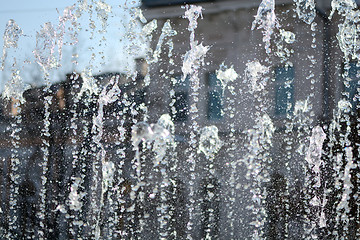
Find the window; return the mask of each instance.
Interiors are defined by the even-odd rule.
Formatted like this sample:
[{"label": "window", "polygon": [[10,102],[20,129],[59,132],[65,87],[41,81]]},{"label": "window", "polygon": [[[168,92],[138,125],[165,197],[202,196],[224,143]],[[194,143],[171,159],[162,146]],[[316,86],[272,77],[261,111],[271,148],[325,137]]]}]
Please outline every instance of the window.
[{"label": "window", "polygon": [[215,72],[213,72],[208,74],[207,82],[208,86],[208,104],[207,115],[209,120],[217,120],[222,118],[223,114],[222,115],[222,110],[223,106],[222,105],[223,91],[221,82],[217,77]]},{"label": "window", "polygon": [[185,80],[182,80],[182,75],[176,75],[173,79],[173,90],[174,92],[172,96],[171,108],[170,110],[172,117],[175,122],[182,122],[186,121],[188,117],[189,101],[189,77],[186,77]]},{"label": "window", "polygon": [[276,68],[275,69],[275,115],[279,115],[279,116],[287,114],[292,113],[294,105],[294,91],[293,87],[294,73],[294,68],[292,67],[278,67]]},{"label": "window", "polygon": [[347,73],[348,75],[347,81],[344,81],[344,89],[346,96],[351,104],[354,110],[359,100],[358,91],[359,93],[360,68],[359,64],[356,62],[352,62],[349,64],[349,68]]}]

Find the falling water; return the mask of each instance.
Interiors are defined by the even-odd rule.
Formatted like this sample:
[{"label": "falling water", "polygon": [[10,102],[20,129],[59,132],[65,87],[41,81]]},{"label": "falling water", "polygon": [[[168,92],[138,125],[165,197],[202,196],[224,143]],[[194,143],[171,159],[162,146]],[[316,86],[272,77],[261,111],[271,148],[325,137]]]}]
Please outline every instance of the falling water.
[{"label": "falling water", "polygon": [[[204,2],[204,6],[194,5],[164,7],[178,12],[157,13],[159,18],[152,18],[144,2],[143,8],[136,7],[126,1],[119,6],[93,0],[79,2],[63,10],[56,23],[45,22],[37,32],[33,56],[25,61],[18,57],[20,42],[28,37],[15,20],[10,19],[5,27],[1,60],[2,90],[0,127],[5,139],[0,141],[1,172],[0,239],[311,239],[356,239],[360,237],[359,225],[359,118],[358,114],[359,44],[358,40],[360,13],[356,0],[332,0],[325,12],[312,0],[296,0],[281,6],[274,0],[263,0],[257,7],[230,11],[220,1]],[[121,72],[98,72],[109,64],[110,54],[105,49],[111,45],[111,19],[119,19],[117,32],[122,30],[123,58],[134,59],[141,55],[134,65],[126,64]],[[23,77],[29,63],[37,64],[43,84],[36,87],[26,85]],[[80,51],[84,31],[93,44],[84,52]],[[256,16],[243,22],[235,18],[246,12]],[[72,71],[62,74],[64,61],[72,62]],[[52,81],[56,74],[63,75],[65,82]],[[115,13],[119,9],[127,13],[121,20]],[[248,31],[246,41],[240,40],[242,31]],[[228,25],[221,25],[217,10]],[[219,44],[212,39],[225,39],[230,41]],[[66,60],[69,48],[73,47],[71,56]],[[234,41],[228,31],[235,32]],[[80,55],[90,53],[85,60]],[[224,32],[216,33],[221,27]]]}]

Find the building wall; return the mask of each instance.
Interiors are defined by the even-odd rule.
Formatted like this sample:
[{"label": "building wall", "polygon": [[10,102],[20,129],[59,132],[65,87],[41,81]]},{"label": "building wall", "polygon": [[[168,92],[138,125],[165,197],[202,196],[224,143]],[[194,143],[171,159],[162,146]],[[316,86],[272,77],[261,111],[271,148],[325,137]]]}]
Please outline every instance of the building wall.
[{"label": "building wall", "polygon": [[[258,208],[263,207],[271,215],[268,219],[276,217],[273,212],[285,210],[277,207],[286,201],[301,204],[299,189],[304,179],[303,164],[304,153],[298,153],[298,147],[306,145],[312,126],[323,123],[325,109],[332,111],[340,98],[343,85],[340,80],[342,55],[336,43],[337,21],[336,16],[333,24],[329,25],[330,60],[329,77],[329,108],[324,107],[324,32],[324,19],[318,16],[315,21],[315,31],[308,25],[299,20],[291,6],[292,1],[277,1],[276,11],[280,29],[293,32],[297,38],[293,44],[287,44],[281,38],[278,30],[274,30],[270,56],[265,53],[261,30],[250,30],[259,3],[252,1],[228,1],[204,3],[203,18],[198,20],[199,24],[195,32],[196,40],[210,47],[198,74],[200,85],[197,102],[195,101],[192,86],[188,86],[189,106],[195,103],[198,111],[194,114],[190,112],[187,120],[175,123],[177,151],[168,151],[161,163],[155,162],[155,153],[144,145],[137,159],[131,140],[131,127],[139,121],[154,123],[163,115],[170,112],[172,79],[181,74],[182,59],[190,47],[189,42],[188,20],[181,17],[185,10],[178,6],[143,9],[149,20],[157,18],[158,28],[151,43],[153,50],[157,45],[162,27],[168,18],[177,35],[171,38],[174,44],[171,57],[165,40],[159,62],[150,65],[150,85],[143,89],[143,78],[137,80],[122,78],[119,84],[125,84],[117,103],[104,109],[103,140],[108,161],[114,162],[119,172],[115,179],[126,188],[122,193],[112,195],[123,199],[125,203],[120,205],[123,221],[117,229],[143,239],[159,238],[157,208],[163,200],[158,194],[154,199],[149,197],[160,186],[169,193],[166,203],[172,211],[172,229],[177,229],[179,239],[185,239],[190,204],[194,206],[193,229],[191,233],[195,239],[204,238],[206,223],[211,227],[209,234],[219,239],[247,239],[253,232],[254,217],[251,207]],[[49,202],[54,198],[62,204],[49,206],[56,216],[49,216],[50,221],[59,220],[55,235],[65,238],[71,236],[64,214],[57,207],[67,204],[73,177],[83,174],[86,178],[83,188],[95,196],[99,189],[91,189],[93,181],[102,181],[101,177],[90,180],[94,163],[98,168],[101,164],[98,157],[99,145],[94,143],[94,133],[92,129],[99,105],[98,96],[89,96],[86,100],[75,103],[74,98],[79,89],[78,83],[71,81],[52,86],[54,100],[50,106],[51,118],[51,140],[47,189]],[[44,116],[43,89],[34,89],[24,95],[28,98],[23,110],[18,155],[22,160],[18,170],[23,191],[28,193],[28,203],[37,199],[41,183],[42,143],[42,132]],[[286,65],[275,54],[279,45],[293,52],[287,61],[292,63],[294,71],[294,103],[307,100],[312,104],[312,109],[298,116],[277,115],[275,111],[276,87],[276,68]],[[222,64],[235,70],[240,76],[223,91],[223,118],[209,120],[207,111],[209,91],[208,76],[220,68]],[[1,141],[1,206],[6,213],[1,219],[3,224],[12,213],[8,209],[11,171],[10,156],[11,143],[7,139]],[[207,158],[197,149],[200,129],[212,125],[217,126],[223,145],[214,159]],[[269,68],[265,90],[250,92],[251,84],[245,75],[246,64],[256,60]],[[269,115],[276,128],[271,143],[262,142],[249,146],[254,137],[262,138],[261,131],[262,121],[255,121],[265,113]],[[300,214],[294,213],[289,222],[289,236],[299,237]],[[271,199],[264,199],[263,206],[254,204],[254,189],[268,189]],[[149,116],[141,114],[139,106],[127,108],[126,104],[139,103],[145,97]],[[13,119],[10,115],[0,125],[3,130],[1,134],[8,137]],[[83,215],[72,214],[92,222],[90,201],[86,201]],[[128,215],[142,218],[147,228],[138,236],[137,231],[139,220],[125,219]],[[279,230],[269,220],[265,225],[265,234],[270,235]],[[208,223],[204,220],[208,209],[213,209],[217,218]],[[190,180],[195,175],[193,203],[189,202]],[[80,162],[73,170],[74,153],[79,155]],[[110,78],[104,76],[99,79],[103,88]],[[14,103],[10,103],[3,112],[12,113]],[[196,164],[194,172],[188,170],[192,160]],[[108,234],[107,225],[110,221],[104,221],[104,235]],[[134,166],[140,166],[141,170],[138,177]],[[326,1],[320,1],[319,5],[326,9]],[[167,179],[162,174],[162,168],[166,169]],[[33,179],[33,183],[27,182],[26,175]],[[35,198],[32,194],[32,183],[36,191]],[[124,127],[125,132],[119,133],[119,127]],[[214,198],[209,198],[209,190],[214,194]],[[133,205],[137,207],[133,213],[130,209]],[[113,212],[106,212],[105,220]],[[78,134],[72,127],[78,125]],[[107,211],[108,205],[99,206]],[[260,165],[262,173],[255,171]],[[139,191],[136,184],[143,184]],[[65,101],[65,110],[60,106]],[[58,95],[60,88],[65,92]],[[20,201],[27,200],[19,195]],[[248,129],[258,129],[255,133]],[[316,46],[312,47],[314,38]],[[79,154],[78,149],[85,150]]]},{"label": "building wall", "polygon": [[[266,112],[277,122],[285,117],[274,116],[274,67],[286,65],[272,53],[268,58],[263,48],[258,46],[263,44],[260,30],[251,31],[251,25],[257,8],[240,8],[232,11],[228,10],[208,13],[204,6],[203,19],[198,19],[198,26],[195,32],[196,40],[211,48],[205,58],[205,64],[199,72],[201,88],[199,92],[200,97],[198,102],[199,118],[200,125],[216,124],[221,131],[225,131],[230,122],[236,124],[236,129],[241,131],[252,127],[253,123],[255,110],[254,95],[248,92],[250,85],[245,76],[246,62],[258,60],[264,65],[270,67],[269,78],[265,91],[258,93],[265,98],[261,103],[267,108]],[[289,50],[293,49],[294,53],[288,60],[294,64],[295,75],[294,90],[294,101],[305,100],[311,93],[315,92],[312,102],[314,106],[315,115],[320,119],[323,111],[322,91],[323,83],[322,68],[323,70],[322,35],[315,32],[316,44],[316,49],[311,48],[312,40],[310,26],[298,20],[294,14],[290,14],[290,6],[278,6],[277,15],[282,29],[293,32],[296,36],[296,41],[292,44],[281,44]],[[168,93],[171,88],[171,77],[181,73],[182,59],[189,47],[189,34],[187,30],[188,20],[173,16],[170,20],[171,26],[179,33],[173,39],[174,44],[173,57],[174,65],[168,64],[169,59],[164,53],[159,63],[152,65],[151,79],[153,84],[149,88],[149,102],[157,101],[150,114],[154,120],[160,115],[169,111],[169,98]],[[235,71],[239,74],[239,78],[231,84],[237,94],[233,96],[226,88],[224,97],[236,101],[236,115],[234,119],[230,119],[226,112],[222,121],[208,121],[206,116],[207,96],[206,78],[208,73],[218,70],[223,62],[227,67],[234,66]],[[319,17],[316,21],[318,30],[323,27],[323,23]],[[309,73],[314,73],[315,84],[310,84]],[[158,33],[165,21],[160,18],[158,22]],[[174,6],[178,11],[179,16],[185,11],[178,6]],[[146,9],[145,13],[152,17],[152,9]],[[315,64],[310,64],[310,56],[314,56]],[[278,33],[276,29],[273,38],[278,41]],[[229,106],[229,101],[224,101],[224,110]],[[154,36],[153,41],[154,47],[158,38]],[[273,52],[277,51],[274,44]],[[160,88],[158,82],[162,83]]]},{"label": "building wall", "polygon": [[[325,22],[318,12],[312,27],[300,20],[293,9],[292,1],[277,2],[276,15],[279,22],[279,28],[294,33],[296,37],[295,43],[288,44],[281,40],[279,30],[275,28],[271,43],[272,54],[266,55],[261,30],[251,30],[251,26],[257,11],[258,2],[242,1],[223,1],[199,4],[204,7],[202,19],[198,18],[198,26],[195,32],[196,40],[211,48],[205,58],[205,63],[199,71],[200,87],[197,105],[199,115],[195,120],[200,127],[214,125],[219,128],[221,138],[226,146],[216,155],[215,176],[220,182],[220,239],[243,239],[249,237],[252,231],[251,224],[253,217],[246,207],[253,204],[249,188],[256,187],[256,179],[247,178],[248,168],[248,150],[244,147],[249,140],[246,130],[254,128],[256,117],[267,112],[276,128],[272,141],[271,154],[272,163],[269,164],[269,174],[271,181],[279,176],[290,185],[290,191],[296,191],[303,181],[304,175],[302,162],[304,155],[298,153],[298,147],[308,144],[306,140],[299,141],[299,137],[306,138],[311,132],[312,126],[322,124],[325,116],[330,117],[332,113],[323,113],[327,110],[332,111],[340,94],[339,69],[334,67],[339,65],[341,58],[331,59],[331,66],[329,70],[330,86],[329,97],[331,101],[326,109],[324,105],[324,41],[325,37],[324,32]],[[173,58],[174,64],[169,64],[167,53],[163,54],[159,63],[151,65],[151,81],[148,94],[148,100],[151,107],[150,118],[153,122],[162,114],[169,112],[171,77],[181,73],[183,57],[190,48],[189,41],[188,20],[181,17],[185,10],[179,6],[144,8],[144,14],[149,20],[157,19],[158,25],[157,34],[152,41],[152,47],[156,46],[162,26],[169,19],[172,27],[178,34],[171,39],[174,43]],[[232,95],[227,87],[224,93],[224,117],[218,120],[208,120],[207,115],[207,74],[219,69],[221,64],[232,66],[239,75],[238,79],[228,85],[234,87],[236,94]],[[294,71],[293,89],[294,89],[293,104],[307,101],[312,107],[300,116],[276,115],[275,110],[275,93],[276,89],[275,68],[285,66],[285,62],[292,62]],[[255,93],[249,91],[251,85],[245,75],[247,62],[257,60],[271,70],[265,76],[269,78],[265,89]],[[193,123],[190,113],[188,120],[176,124],[176,133],[182,135],[186,146]],[[196,173],[199,180],[208,175],[205,169],[211,163],[199,153]],[[334,36],[336,20],[329,26],[330,50],[332,55],[339,55]],[[278,45],[294,53],[284,62],[276,55]],[[300,224],[295,216],[291,221],[290,235],[297,236]],[[186,157],[180,163],[183,179],[188,179]],[[231,237],[229,228],[231,219],[235,219],[235,235]],[[319,1],[318,6],[328,12],[328,1]],[[229,201],[235,195],[235,205],[231,207]],[[300,196],[294,195],[294,202],[300,201]],[[229,218],[229,212],[233,211],[233,216]],[[229,179],[235,176],[235,183]],[[198,235],[202,230],[198,225]],[[189,105],[195,102],[191,98]],[[274,191],[285,191],[285,189],[278,189]],[[197,188],[202,185],[197,181]],[[232,110],[235,116],[230,116]],[[233,187],[237,186],[234,194]],[[233,162],[236,167],[231,168]]]}]

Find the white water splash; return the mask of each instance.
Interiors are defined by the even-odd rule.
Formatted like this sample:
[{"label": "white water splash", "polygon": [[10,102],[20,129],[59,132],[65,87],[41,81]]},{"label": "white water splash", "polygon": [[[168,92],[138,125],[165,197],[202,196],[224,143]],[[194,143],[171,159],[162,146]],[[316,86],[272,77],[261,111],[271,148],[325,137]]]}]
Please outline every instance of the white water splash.
[{"label": "white water splash", "polygon": [[299,129],[297,132],[297,143],[296,152],[302,156],[306,156],[306,155],[308,151],[309,142],[309,137],[311,130],[311,124],[312,120],[310,116],[311,114],[312,106],[309,102],[309,98],[308,98],[304,100],[299,100],[295,102],[293,118],[293,126],[291,126],[291,130],[292,132],[294,127],[295,127]]},{"label": "white water splash", "polygon": [[323,130],[319,125],[313,128],[308,149],[306,154],[305,159],[308,164],[309,173],[307,173],[306,182],[308,190],[309,197],[313,197],[312,198],[309,203],[312,208],[313,213],[314,217],[309,218],[309,224],[307,232],[311,234],[313,238],[317,238],[316,233],[316,227],[323,227],[325,223],[324,222],[324,206],[322,205],[326,203],[326,198],[321,200],[321,195],[320,197],[317,191],[322,187],[321,176],[321,167],[325,164],[321,158],[323,149],[323,145],[326,135]]},{"label": "white water splash", "polygon": [[0,70],[4,70],[5,62],[7,55],[7,49],[10,48],[16,48],[18,47],[18,43],[20,36],[24,35],[22,30],[16,22],[12,19],[10,19],[7,24],[6,27],[5,32],[3,36],[3,48],[2,63],[1,68]]},{"label": "white water splash", "polygon": [[345,113],[349,113],[351,110],[352,106],[350,102],[345,99],[341,99],[338,103],[338,110]]},{"label": "white water splash", "polygon": [[107,191],[112,184],[114,179],[115,168],[115,164],[111,161],[105,161],[102,165],[103,183],[104,190],[102,191]]},{"label": "white water splash", "polygon": [[329,18],[330,20],[335,12],[336,10],[341,15],[346,15],[352,11],[352,10],[357,8],[357,4],[356,4],[355,0],[332,0],[331,3],[332,9]]},{"label": "white water splash", "polygon": [[287,66],[293,66],[292,62],[289,61],[290,58],[294,51],[291,45],[296,41],[296,37],[294,33],[290,31],[287,31],[283,29],[279,29],[279,35],[275,37],[274,45],[275,45],[276,50],[274,54],[278,57],[279,57],[281,62],[286,64],[284,65]]},{"label": "white water splash", "polygon": [[207,126],[201,129],[200,134],[199,144],[198,151],[203,153],[207,159],[210,159],[214,158],[217,153],[223,145],[223,143],[220,139],[218,135],[218,129],[217,127],[212,125],[213,126]]},{"label": "white water splash", "polygon": [[312,187],[319,188],[321,185],[321,173],[320,168],[323,163],[321,159],[322,153],[323,143],[326,137],[326,135],[320,126],[316,126],[312,131],[312,135],[310,138],[310,142],[306,157],[305,158],[313,172],[315,176],[315,185]]},{"label": "white water splash", "polygon": [[265,43],[265,47],[266,53],[270,54],[271,52],[270,43],[271,39],[271,35],[273,34],[274,29],[278,27],[279,25],[275,13],[275,0],[262,0],[261,4],[260,4],[254,21],[253,21],[251,30],[258,29],[262,29],[263,35],[263,42]]},{"label": "white water splash", "polygon": [[329,18],[330,19],[332,18],[333,14],[337,11],[342,18],[343,22],[337,25],[339,30],[337,34],[338,43],[341,50],[344,54],[345,59],[348,61],[352,59],[360,59],[360,42],[358,38],[360,32],[359,27],[360,11],[356,9],[358,4],[353,0],[332,0],[331,4],[332,8]]},{"label": "white water splash", "polygon": [[198,45],[193,45],[193,47],[188,51],[184,57],[184,59],[182,67],[183,76],[183,81],[184,81],[186,76],[194,74],[194,72],[198,70],[198,66],[202,64],[204,62],[204,58],[209,49],[209,47],[207,46],[203,46],[202,42]]},{"label": "white water splash", "polygon": [[19,101],[19,103],[24,103],[25,101],[23,94],[25,90],[29,89],[29,86],[25,86],[20,75],[20,71],[15,69],[13,69],[11,79],[5,85],[4,90],[1,96],[5,99]]},{"label": "white water splash", "polygon": [[112,11],[112,7],[108,4],[101,0],[96,2],[96,6],[95,11],[96,9],[98,19],[99,19],[102,24],[103,31],[105,30],[107,26],[107,22],[109,15]]},{"label": "white water splash", "polygon": [[278,30],[280,31],[280,34],[282,38],[286,43],[291,44],[295,42],[296,38],[294,33],[290,31],[286,31],[282,29]]},{"label": "white water splash", "polygon": [[55,56],[56,38],[56,31],[52,24],[48,22],[43,25],[43,26],[39,33],[38,31],[37,34],[36,40],[37,38],[36,48],[33,52],[37,62],[42,68],[43,71],[47,71],[50,69],[58,67],[58,62]]},{"label": "white water splash", "polygon": [[[360,44],[358,38],[360,32],[359,28],[359,24],[353,21],[354,17],[356,19],[360,17],[360,16],[359,12],[350,11],[349,15],[345,15],[345,17],[344,22],[338,25],[339,29],[338,34],[337,32],[337,37],[341,51],[344,53],[345,58],[354,59],[359,59]],[[353,16],[348,16],[351,15]]]},{"label": "white water splash", "polygon": [[350,220],[347,214],[350,212],[350,204],[349,206],[350,195],[352,194],[354,186],[353,185],[351,181],[351,175],[352,177],[351,171],[357,167],[357,165],[354,161],[353,154],[353,148],[351,147],[345,147],[345,157],[346,165],[344,170],[343,177],[342,195],[340,201],[337,206],[336,208],[337,216],[337,222],[343,221],[346,225],[348,225]]},{"label": "white water splash", "polygon": [[184,18],[189,19],[189,24],[188,29],[190,32],[190,45],[191,49],[185,54],[183,62],[182,69],[183,74],[182,81],[185,81],[186,76],[193,75],[198,71],[200,66],[204,64],[204,58],[209,49],[209,46],[203,46],[203,43],[198,44],[198,41],[195,40],[195,30],[197,27],[197,19],[202,16],[202,6],[197,6],[191,5],[186,7]]},{"label": "white water splash", "polygon": [[172,134],[174,131],[174,123],[173,123],[169,114],[164,114],[159,118],[158,123],[154,124],[149,124],[145,122],[140,122],[133,126],[132,129],[132,136],[131,140],[134,147],[137,148],[141,142],[146,142],[150,143],[155,141],[156,143],[161,145],[167,143],[170,138],[172,138]]},{"label": "white water splash", "polygon": [[[75,5],[64,8],[63,16],[59,16],[59,23],[57,27],[57,41],[59,57],[59,61],[61,61],[63,55],[63,51],[62,49],[64,45],[76,45],[78,42],[78,34],[77,29],[79,25],[77,21],[77,17],[75,13]],[[64,41],[67,40],[69,41]]]},{"label": "white water splash", "polygon": [[272,139],[275,129],[275,127],[270,117],[266,113],[262,116],[257,117],[256,123],[252,129],[246,131],[249,141],[246,145],[248,152],[243,161],[248,170],[245,176],[247,179],[252,181],[250,190],[252,203],[251,203],[246,207],[253,214],[252,222],[249,224],[254,226],[252,233],[252,239],[260,239],[263,235],[263,227],[266,221],[265,201],[267,193],[263,190],[263,185],[269,181],[269,173],[266,168],[272,161],[269,151],[272,144]]},{"label": "white water splash", "polygon": [[[157,28],[157,20],[155,19],[151,21],[143,26],[142,30],[142,34],[145,36],[152,36],[153,30],[154,32]],[[149,40],[151,40],[150,38]]]},{"label": "white water splash", "polygon": [[134,147],[137,147],[141,141],[151,141],[153,137],[153,132],[149,124],[144,122],[140,122],[138,123],[132,127],[132,136],[131,140]]},{"label": "white water splash", "polygon": [[269,67],[262,65],[261,64],[258,60],[256,60],[246,63],[245,76],[249,86],[250,90],[251,94],[252,93],[264,90],[268,83],[269,79],[266,75],[269,71]]},{"label": "white water splash", "polygon": [[219,70],[216,70],[216,75],[217,79],[221,82],[221,86],[224,94],[224,92],[229,83],[235,81],[239,76],[233,68],[233,66],[232,66],[229,68],[222,64]]},{"label": "white water splash", "polygon": [[59,16],[59,24],[53,24],[50,22],[45,23],[42,27],[40,31],[36,35],[36,47],[33,53],[37,62],[45,73],[52,69],[61,67],[62,53],[64,45],[74,45],[78,42],[77,35],[78,25],[77,20],[77,16],[75,12],[75,5],[64,8],[63,16]]},{"label": "white water splash", "polygon": [[[172,29],[171,25],[169,20],[164,23],[161,34],[158,41],[157,45],[152,57],[151,63],[155,63],[159,61],[160,55],[162,51],[162,46],[164,43],[166,38],[169,38],[168,42],[169,40],[170,42],[171,37],[175,36],[177,33],[176,31]],[[151,30],[151,33],[154,29],[154,25],[155,24],[151,25],[149,29],[145,29],[148,31]],[[169,49],[170,53],[172,50],[173,49]]]},{"label": "white water splash", "polygon": [[[169,147],[169,145],[173,140],[173,136],[168,129],[164,127],[157,123],[155,124],[151,124],[151,128],[153,133],[152,137],[147,141],[153,141],[153,145],[152,149],[156,154],[155,158],[154,159],[154,165],[157,166],[164,158]],[[168,127],[172,128],[170,123]]]},{"label": "white water splash", "polygon": [[145,18],[141,9],[139,8],[135,8],[134,10],[134,14],[136,18],[138,18],[141,22],[142,23],[144,24],[147,23],[147,19]]},{"label": "white water splash", "polygon": [[305,23],[310,24],[312,23],[315,18],[316,15],[315,2],[314,0],[294,0],[296,7],[296,12],[299,18],[300,19],[304,21]]},{"label": "white water splash", "polygon": [[[80,97],[84,94],[83,93],[93,94],[97,94],[100,90],[98,86],[95,78],[93,77],[90,69],[86,69],[81,73],[82,83],[80,91],[78,94],[78,97]],[[76,80],[79,76],[77,73],[74,80]]]},{"label": "white water splash", "polygon": [[300,116],[308,112],[311,108],[310,109],[309,99],[305,99],[307,100],[300,100],[296,101],[294,108],[294,115],[296,116]]},{"label": "white water splash", "polygon": [[[189,20],[188,30],[191,32],[195,32],[194,31],[197,27],[198,23],[197,20],[199,17],[203,18],[202,15],[202,6],[198,6],[192,5],[188,6],[189,5],[185,6],[186,11],[183,17]],[[190,41],[194,40],[195,39],[190,39]]]},{"label": "white water splash", "polygon": [[172,120],[170,115],[168,114],[163,114],[159,119],[157,123],[160,126],[167,130],[172,134],[176,133],[175,132],[175,126]]},{"label": "white water splash", "polygon": [[81,199],[87,194],[85,192],[81,193],[79,189],[80,185],[81,185],[82,179],[78,177],[74,177],[73,180],[73,182],[70,188],[69,201],[69,206],[70,210],[77,211],[81,211],[82,205]]}]

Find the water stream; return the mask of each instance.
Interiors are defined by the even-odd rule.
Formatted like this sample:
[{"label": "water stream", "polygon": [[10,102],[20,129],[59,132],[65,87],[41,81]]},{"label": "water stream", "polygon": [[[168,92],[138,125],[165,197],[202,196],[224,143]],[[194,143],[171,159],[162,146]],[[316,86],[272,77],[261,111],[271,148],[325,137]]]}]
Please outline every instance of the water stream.
[{"label": "water stream", "polygon": [[[78,1],[61,12],[57,23],[45,22],[37,33],[32,56],[25,60],[20,57],[19,43],[28,37],[14,19],[8,21],[3,37],[0,127],[0,198],[0,239],[347,239],[360,238],[359,164],[359,57],[359,31],[360,13],[356,0],[333,0],[327,5],[323,1],[295,0],[281,4],[274,0],[262,0],[259,5],[242,5],[233,1],[214,1],[182,6],[178,5],[163,7],[170,10],[153,19],[149,16],[158,8],[121,1],[116,6],[104,1]],[[116,31],[121,33],[122,53],[115,52],[110,39],[114,32],[114,22],[118,23]],[[127,61],[110,62],[113,54],[119,54]],[[121,71],[102,70],[116,65],[122,65]],[[91,46],[82,50],[84,38],[89,38]],[[29,69],[37,74],[28,74]],[[127,14],[116,15],[120,11]]]}]

